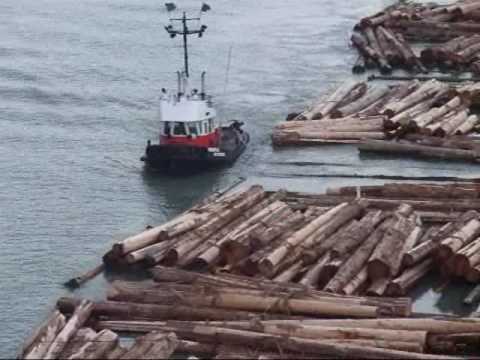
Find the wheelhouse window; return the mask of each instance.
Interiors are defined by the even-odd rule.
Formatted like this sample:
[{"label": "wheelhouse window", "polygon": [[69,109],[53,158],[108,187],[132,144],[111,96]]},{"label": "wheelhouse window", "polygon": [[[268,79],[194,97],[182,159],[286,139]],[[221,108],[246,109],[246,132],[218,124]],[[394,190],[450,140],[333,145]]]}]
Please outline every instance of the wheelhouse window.
[{"label": "wheelhouse window", "polygon": [[161,126],[161,132],[162,134],[167,136],[170,135],[171,131],[171,123],[167,121],[165,122],[163,122]]},{"label": "wheelhouse window", "polygon": [[199,135],[199,132],[197,126],[197,122],[192,122],[188,124],[189,135],[195,135],[195,136]]},{"label": "wheelhouse window", "polygon": [[183,135],[183,136],[187,135],[186,132],[185,124],[182,122],[175,122],[174,125],[173,130],[173,134],[176,135]]}]

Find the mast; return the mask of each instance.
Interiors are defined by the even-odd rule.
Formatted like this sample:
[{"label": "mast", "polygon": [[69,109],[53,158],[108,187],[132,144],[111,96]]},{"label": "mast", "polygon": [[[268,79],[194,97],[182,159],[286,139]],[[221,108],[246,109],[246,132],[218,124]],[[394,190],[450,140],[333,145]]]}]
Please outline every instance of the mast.
[{"label": "mast", "polygon": [[184,59],[184,67],[185,67],[184,71],[187,78],[189,77],[189,67],[188,50],[188,46],[187,41],[188,35],[198,34],[199,37],[203,37],[202,36],[207,27],[206,25],[202,25],[197,29],[192,29],[194,30],[188,28],[188,21],[199,21],[201,18],[187,18],[186,14],[187,13],[183,12],[183,16],[180,18],[171,18],[170,21],[179,21],[182,25],[181,29],[175,29],[172,24],[165,27],[166,31],[169,33],[171,38],[173,38],[177,35],[182,35],[183,39]]}]

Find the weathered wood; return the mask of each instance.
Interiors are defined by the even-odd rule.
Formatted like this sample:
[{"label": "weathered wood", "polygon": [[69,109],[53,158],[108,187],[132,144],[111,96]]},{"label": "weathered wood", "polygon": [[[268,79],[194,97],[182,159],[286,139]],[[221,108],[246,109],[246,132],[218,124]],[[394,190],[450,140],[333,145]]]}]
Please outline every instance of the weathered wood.
[{"label": "weathered wood", "polygon": [[179,342],[175,333],[171,332],[172,333],[162,333],[155,337],[153,344],[148,351],[147,351],[138,359],[169,359],[175,350]]},{"label": "weathered wood", "polygon": [[453,116],[444,122],[442,122],[440,126],[433,132],[433,135],[438,136],[444,136],[453,134],[455,130],[456,129],[460,126],[467,120],[468,116],[468,111],[466,110],[462,110],[457,113]]},{"label": "weathered wood", "polygon": [[433,97],[438,92],[446,89],[448,87],[446,85],[435,80],[431,80],[426,82],[413,92],[400,101],[392,103],[386,106],[383,112],[386,116],[392,117],[397,114],[421,102],[426,99]]},{"label": "weathered wood", "polygon": [[374,103],[385,96],[389,92],[389,88],[379,87],[367,90],[366,94],[361,97],[356,101],[352,103],[346,105],[331,112],[331,118],[339,118],[348,116],[359,112],[365,109],[370,105]]},{"label": "weathered wood", "polygon": [[326,100],[315,106],[311,109],[303,113],[299,117],[300,119],[309,120],[316,119],[320,119],[328,115],[345,97],[349,93],[356,87],[358,86],[358,83],[347,82],[342,85],[335,90]]},{"label": "weathered wood", "polygon": [[61,359],[67,359],[71,356],[76,353],[86,344],[93,340],[97,335],[97,334],[93,329],[89,328],[82,328],[77,331],[74,337],[70,340],[64,349],[59,357]]},{"label": "weathered wood", "polygon": [[134,251],[155,243],[166,239],[165,231],[171,226],[183,221],[184,219],[192,217],[194,215],[187,213],[185,213],[161,225],[147,230],[139,234],[129,237],[122,241],[118,242],[113,245],[113,250],[116,255],[122,256]]},{"label": "weathered wood", "polygon": [[65,325],[65,317],[58,311],[54,311],[26,342],[22,349],[21,353],[19,357],[23,359],[38,359],[44,357],[50,345],[54,340]]},{"label": "weathered wood", "polygon": [[[186,304],[178,304],[178,297],[176,303],[172,304],[146,304],[135,301],[130,301],[126,302],[122,301],[103,301],[95,302],[93,313],[96,316],[101,316],[105,318],[111,318],[131,320],[147,319],[151,321],[172,320],[180,320],[184,321],[191,320],[208,320],[212,321],[219,320],[225,321],[230,320],[241,320],[250,319],[255,316],[263,317],[263,315],[253,313],[246,311],[242,311],[224,310],[217,307],[213,307],[194,306]],[[63,311],[70,313],[78,301],[70,298],[60,298],[57,303],[57,307]]]},{"label": "weathered wood", "polygon": [[[462,276],[468,273],[469,269],[471,269],[474,265],[472,266],[475,260],[474,257],[476,257],[475,255],[480,253],[480,238],[477,238],[469,244],[462,248],[454,255],[453,260],[453,269],[454,275],[458,276]],[[472,263],[470,259],[473,259]]]},{"label": "weathered wood", "polygon": [[431,255],[435,250],[438,246],[438,244],[431,240],[427,240],[412,249],[404,254],[403,261],[404,266],[412,266],[417,263]]},{"label": "weathered wood", "polygon": [[443,260],[451,258],[453,254],[472,241],[480,234],[480,220],[476,219],[472,219],[459,230],[452,234],[441,242],[436,252],[437,257]]},{"label": "weathered wood", "polygon": [[426,112],[417,116],[410,120],[408,126],[415,129],[421,128],[434,122],[439,119],[443,116],[457,108],[461,106],[462,102],[462,97],[456,96],[450,100],[442,106],[433,108]]},{"label": "weathered wood", "polygon": [[343,231],[337,238],[337,244],[332,249],[332,256],[336,258],[350,253],[363,243],[376,227],[379,224],[384,220],[387,215],[381,211],[374,211],[368,213],[357,222],[347,231]]},{"label": "weathered wood", "polygon": [[327,253],[321,257],[320,258],[306,273],[302,278],[299,283],[306,286],[316,287],[319,281],[320,275],[324,267],[328,262],[330,259],[330,253]]},{"label": "weathered wood", "polygon": [[341,293],[347,295],[355,294],[359,289],[367,283],[368,277],[368,271],[366,266],[364,266],[343,288],[340,292]]},{"label": "weathered wood", "polygon": [[399,270],[403,256],[403,249],[408,235],[412,232],[415,227],[415,222],[410,216],[414,209],[408,205],[401,205],[394,214],[395,220],[390,228],[386,229],[382,240],[378,245],[372,254],[368,262],[368,273],[370,279],[390,278],[396,276]]},{"label": "weathered wood", "polygon": [[343,209],[348,208],[348,203],[344,203],[335,207],[326,213],[321,215],[306,226],[296,232],[281,246],[276,249],[259,263],[259,268],[263,274],[270,274],[274,273],[274,269],[287,255],[291,249],[299,245],[317,230],[329,222],[340,213]]},{"label": "weathered wood", "polygon": [[392,68],[388,62],[383,52],[373,28],[369,27],[363,28],[364,34],[365,34],[371,48],[375,51],[374,56],[378,63],[380,71],[385,74],[392,73]]},{"label": "weathered wood", "polygon": [[76,352],[71,355],[68,359],[100,359],[104,357],[106,353],[113,349],[117,346],[118,342],[118,335],[109,330],[102,330],[90,341],[89,341]]},{"label": "weathered wood", "polygon": [[[342,266],[340,270],[329,282],[326,286],[324,290],[337,293],[346,287],[348,283],[352,281],[356,276],[362,272],[362,268],[364,268],[367,261],[370,257],[374,249],[383,237],[385,229],[383,226],[379,226],[375,231],[371,233],[365,241],[355,252]],[[358,286],[355,281],[348,290],[347,294],[351,294]],[[353,287],[352,291],[349,290]]]},{"label": "weathered wood", "polygon": [[261,186],[251,186],[250,193],[237,203],[235,203],[230,207],[226,209],[220,214],[218,214],[210,220],[195,230],[197,236],[197,240],[184,243],[180,246],[176,246],[168,250],[164,260],[171,265],[175,264],[184,256],[193,249],[202,243],[209,236],[215,233],[250,208],[264,199],[266,194]]},{"label": "weathered wood", "polygon": [[386,290],[390,280],[386,277],[380,277],[382,278],[377,278],[371,282],[370,286],[367,288],[366,293],[369,296],[383,296]]},{"label": "weathered wood", "polygon": [[478,120],[479,120],[477,115],[470,115],[466,120],[466,121],[459,125],[453,132],[454,135],[464,135],[468,133],[478,124]]},{"label": "weathered wood", "polygon": [[120,359],[128,350],[125,348],[119,345],[116,346],[116,347],[105,355],[105,359],[109,360],[113,360]]},{"label": "weathered wood", "polygon": [[176,333],[181,337],[194,341],[200,339],[214,339],[214,341],[227,344],[246,345],[254,346],[268,350],[276,350],[279,342],[283,349],[288,351],[313,353],[318,355],[351,358],[352,356],[364,358],[376,358],[437,359],[442,357],[401,351],[367,347],[344,343],[337,345],[328,341],[307,339],[288,336],[288,337],[276,335],[253,332],[249,331],[197,325],[196,326],[175,324],[175,326],[168,326],[165,328]]},{"label": "weathered wood", "polygon": [[412,287],[433,268],[433,259],[430,258],[410,268],[405,270],[400,276],[390,282],[386,290],[386,294],[390,296],[401,296],[405,295],[408,290]]},{"label": "weathered wood", "polygon": [[93,309],[93,303],[87,300],[82,300],[73,313],[69,320],[58,334],[55,339],[50,345],[44,357],[46,359],[53,359],[57,358],[65,347],[68,342],[82,326],[83,326],[90,316]]}]

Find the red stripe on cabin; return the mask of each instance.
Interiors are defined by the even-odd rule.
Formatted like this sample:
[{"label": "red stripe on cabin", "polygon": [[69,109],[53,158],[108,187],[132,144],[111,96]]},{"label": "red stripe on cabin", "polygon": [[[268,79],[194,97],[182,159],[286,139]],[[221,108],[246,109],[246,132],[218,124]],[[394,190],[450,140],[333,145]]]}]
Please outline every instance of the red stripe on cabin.
[{"label": "red stripe on cabin", "polygon": [[216,147],[218,144],[218,136],[216,132],[210,134],[193,137],[192,138],[185,136],[174,136],[168,137],[160,134],[160,144],[165,145],[187,145],[197,147]]}]

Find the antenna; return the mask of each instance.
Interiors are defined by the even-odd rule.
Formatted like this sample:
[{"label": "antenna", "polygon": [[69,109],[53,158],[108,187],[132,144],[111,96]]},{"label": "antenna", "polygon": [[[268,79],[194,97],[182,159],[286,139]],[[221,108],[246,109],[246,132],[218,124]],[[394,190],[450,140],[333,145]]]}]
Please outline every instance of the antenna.
[{"label": "antenna", "polygon": [[225,96],[229,79],[229,74],[231,62],[232,51],[233,45],[230,45],[228,55],[227,66],[226,70],[224,88],[223,95]]},{"label": "antenna", "polygon": [[169,33],[171,38],[173,38],[177,35],[182,35],[183,37],[184,56],[185,70],[185,74],[188,79],[189,76],[188,50],[187,39],[188,35],[198,34],[198,37],[202,37],[203,34],[208,27],[205,25],[201,25],[201,27],[197,29],[191,30],[188,27],[188,21],[200,21],[200,18],[187,18],[186,14],[184,11],[182,18],[171,18],[170,21],[177,21],[181,22],[182,26],[180,30],[175,29],[173,25],[171,24],[165,27],[166,31]]}]

